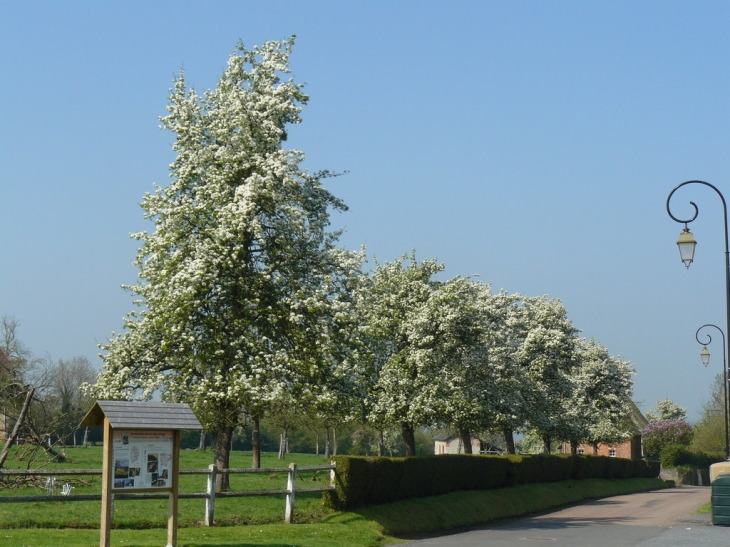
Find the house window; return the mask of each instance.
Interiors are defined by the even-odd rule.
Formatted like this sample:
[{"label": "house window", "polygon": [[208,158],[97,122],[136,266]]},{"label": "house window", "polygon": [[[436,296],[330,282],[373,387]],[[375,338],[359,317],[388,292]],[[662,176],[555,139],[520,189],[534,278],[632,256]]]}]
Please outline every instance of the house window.
[{"label": "house window", "polygon": [[609,457],[616,457],[616,449],[614,448],[609,448]]},{"label": "house window", "polygon": [[577,450],[577,454],[582,455],[586,454],[584,448],[580,447]]}]

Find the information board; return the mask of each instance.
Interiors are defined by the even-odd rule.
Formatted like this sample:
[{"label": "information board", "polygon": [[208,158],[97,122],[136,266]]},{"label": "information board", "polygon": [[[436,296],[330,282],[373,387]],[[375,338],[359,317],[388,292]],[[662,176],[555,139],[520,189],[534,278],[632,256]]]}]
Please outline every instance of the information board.
[{"label": "information board", "polygon": [[121,430],[113,429],[113,467],[112,488],[116,490],[123,489],[158,488],[163,489],[171,487],[171,474],[173,470],[173,431],[145,430]]}]

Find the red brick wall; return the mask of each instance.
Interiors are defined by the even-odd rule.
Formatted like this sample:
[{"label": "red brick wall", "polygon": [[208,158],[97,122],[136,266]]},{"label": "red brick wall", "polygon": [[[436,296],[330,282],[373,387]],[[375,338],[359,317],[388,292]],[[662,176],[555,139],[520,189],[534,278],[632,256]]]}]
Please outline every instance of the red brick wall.
[{"label": "red brick wall", "polygon": [[[632,440],[628,440],[620,444],[612,445],[599,444],[599,446],[597,455],[606,456],[610,456],[610,449],[615,449],[615,457],[630,459],[632,458]],[[583,449],[583,453],[587,455],[596,455],[593,445],[583,443],[578,446]],[[641,457],[640,450],[640,439],[633,442],[636,446],[634,448],[634,455],[637,459]],[[570,446],[568,443],[564,443],[561,448],[561,452],[568,454],[570,453]]]}]

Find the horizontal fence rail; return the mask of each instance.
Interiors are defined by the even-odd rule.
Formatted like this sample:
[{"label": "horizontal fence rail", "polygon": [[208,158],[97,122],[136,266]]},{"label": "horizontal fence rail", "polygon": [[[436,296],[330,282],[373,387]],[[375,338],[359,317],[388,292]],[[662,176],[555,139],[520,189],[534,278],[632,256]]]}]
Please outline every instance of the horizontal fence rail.
[{"label": "horizontal fence rail", "polygon": [[55,476],[78,475],[102,475],[102,469],[60,469],[56,470],[38,469],[14,470],[4,469],[0,469],[0,476]]},{"label": "horizontal fence rail", "polygon": [[[276,495],[286,495],[285,522],[291,524],[294,520],[294,501],[296,493],[310,493],[331,491],[335,490],[335,465],[307,466],[298,467],[294,462],[287,468],[236,468],[220,469],[213,465],[208,468],[190,469],[179,469],[179,475],[207,475],[207,485],[206,492],[178,493],[178,499],[206,499],[206,504],[204,522],[206,526],[214,526],[215,498],[229,498]],[[288,473],[287,489],[215,492],[215,477],[219,474],[272,474],[275,473]],[[79,475],[102,475],[102,469],[60,469],[56,470],[40,469],[14,470],[0,469],[0,477],[19,476],[42,476],[55,477]],[[48,502],[101,501],[101,494],[79,495],[68,495],[20,496],[0,496],[0,503]],[[330,471],[330,486],[306,488],[296,488],[297,473],[304,471]],[[113,493],[113,500],[158,499],[168,499],[170,493]]]}]

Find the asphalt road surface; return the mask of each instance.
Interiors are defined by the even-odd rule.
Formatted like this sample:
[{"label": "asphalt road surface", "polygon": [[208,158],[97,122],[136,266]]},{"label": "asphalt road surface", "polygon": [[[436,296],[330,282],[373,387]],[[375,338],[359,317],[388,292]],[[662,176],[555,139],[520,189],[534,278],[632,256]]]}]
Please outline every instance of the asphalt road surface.
[{"label": "asphalt road surface", "polygon": [[471,547],[518,547],[559,545],[567,547],[730,547],[730,527],[712,526],[709,514],[699,515],[695,511],[710,500],[710,487],[684,487],[601,499],[539,516],[515,520],[498,525],[478,528],[463,533],[417,541],[409,544],[415,546]]}]

